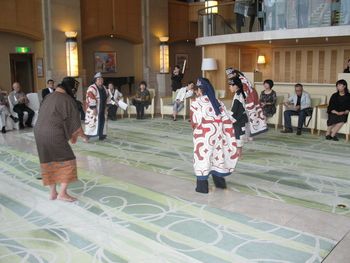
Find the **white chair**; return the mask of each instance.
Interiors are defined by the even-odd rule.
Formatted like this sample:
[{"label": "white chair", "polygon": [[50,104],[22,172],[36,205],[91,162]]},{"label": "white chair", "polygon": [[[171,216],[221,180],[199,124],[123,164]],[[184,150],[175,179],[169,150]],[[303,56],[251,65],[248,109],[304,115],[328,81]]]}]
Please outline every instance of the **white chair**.
[{"label": "white chair", "polygon": [[[172,92],[172,97],[166,97],[160,98],[160,109],[162,118],[164,118],[164,115],[173,115],[173,105],[175,100],[177,96],[178,91],[174,92]],[[177,113],[177,116],[183,116],[184,121],[186,119],[186,115],[188,111],[188,107],[187,105],[188,103],[186,98],[184,101],[184,106],[182,110]]]},{"label": "white chair", "polygon": [[[328,116],[327,109],[327,105],[322,106],[318,107],[317,112],[317,123],[318,135],[320,135],[321,131],[327,131],[328,126],[327,125]],[[349,141],[350,133],[350,115],[349,113],[347,121],[342,127],[339,131],[338,133],[343,134],[345,135],[347,143]]]},{"label": "white chair", "polygon": [[[312,134],[313,134],[316,128],[317,116],[317,109],[319,105],[322,105],[326,103],[326,96],[324,95],[310,95],[311,97],[311,107],[313,108],[313,112],[311,117],[311,121],[310,122],[308,121],[310,120],[310,116],[306,117],[305,122],[307,123],[309,122],[308,127],[303,127],[305,128],[309,128],[310,129]],[[298,125],[298,116],[293,116],[291,117],[292,127],[297,127]],[[284,125],[284,112],[286,109],[286,108],[283,104],[283,111],[282,115],[283,127]]]},{"label": "white chair", "polygon": [[[120,117],[121,118],[123,119],[124,117],[124,115],[126,111],[122,109],[119,107],[118,106],[117,112],[117,116],[119,113]],[[124,102],[125,102],[124,99],[125,98],[119,98]]]},{"label": "white chair", "polygon": [[0,117],[0,130],[4,125],[7,131],[15,129],[14,128],[14,124],[15,124],[13,120],[8,116],[6,120],[6,121],[5,125],[3,122],[2,124],[2,120]]},{"label": "white chair", "polygon": [[[151,97],[151,103],[147,109],[145,109],[145,114],[150,114],[153,120],[154,116],[155,110],[155,89],[148,89],[150,93]],[[136,108],[132,103],[130,99],[131,98],[127,98],[127,102],[128,106],[127,110],[128,118],[130,118],[131,114],[137,114],[136,109]]]},{"label": "white chair", "polygon": [[38,93],[30,93],[26,95],[29,101],[28,106],[28,107],[33,110],[35,114],[34,115],[32,123],[33,127],[35,125],[38,118],[39,111],[40,107],[40,101]]},{"label": "white chair", "polygon": [[267,118],[267,123],[275,126],[275,130],[277,130],[279,125],[283,124],[282,123],[282,117],[283,111],[282,113],[283,107],[283,103],[288,99],[289,95],[288,93],[279,93],[277,94],[276,109],[276,113],[271,117]]}]

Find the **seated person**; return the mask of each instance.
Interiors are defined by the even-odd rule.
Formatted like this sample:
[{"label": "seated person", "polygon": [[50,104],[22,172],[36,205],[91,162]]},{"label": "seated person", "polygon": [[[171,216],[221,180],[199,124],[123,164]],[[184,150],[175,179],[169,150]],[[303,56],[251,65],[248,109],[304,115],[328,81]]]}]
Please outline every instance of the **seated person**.
[{"label": "seated person", "polygon": [[136,94],[132,100],[132,104],[136,107],[137,115],[137,119],[143,119],[144,117],[144,109],[149,107],[148,106],[151,104],[151,98],[149,90],[147,88],[147,83],[144,81],[142,81],[139,85],[139,87]]},{"label": "seated person", "polygon": [[18,122],[18,119],[11,115],[9,111],[8,105],[7,94],[5,91],[1,91],[0,89],[0,125],[1,131],[2,133],[6,133],[6,129],[7,117],[10,117],[15,123]]},{"label": "seated person", "polygon": [[17,113],[18,115],[19,121],[19,125],[20,129],[24,129],[24,127],[25,127],[23,122],[24,112],[28,112],[28,118],[26,122],[26,126],[28,127],[32,127],[32,120],[34,116],[34,111],[27,106],[29,102],[28,98],[27,97],[23,91],[21,91],[21,87],[19,83],[14,81],[13,86],[13,90],[9,95],[9,99],[11,102],[13,106],[13,111]]},{"label": "seated person", "polygon": [[122,99],[123,95],[117,88],[116,90],[113,83],[109,83],[108,86],[108,91],[111,98],[111,103],[106,105],[108,106],[108,119],[113,120],[117,120],[118,101],[121,99]]},{"label": "seated person", "polygon": [[332,140],[337,141],[339,140],[336,135],[343,125],[347,122],[348,116],[350,109],[350,96],[347,85],[347,81],[343,80],[338,80],[336,84],[337,92],[332,95],[330,99],[327,111],[328,115],[327,125],[328,127],[326,135],[326,140]]},{"label": "seated person", "polygon": [[297,135],[301,135],[302,128],[306,117],[307,115],[307,111],[309,111],[311,106],[311,100],[310,96],[307,92],[303,91],[303,85],[299,83],[295,85],[295,94],[289,98],[287,103],[284,104],[287,108],[284,113],[284,125],[285,129],[280,132],[285,133],[293,133],[293,131],[291,121],[291,116],[295,115],[299,116],[298,120]]},{"label": "seated person", "polygon": [[50,94],[54,92],[55,90],[54,81],[51,79],[50,78],[47,82],[47,86],[46,88],[42,90],[42,99],[44,100],[45,97]]},{"label": "seated person", "polygon": [[188,98],[193,96],[193,89],[194,85],[193,81],[189,81],[187,86],[182,88],[177,91],[177,95],[173,105],[173,120],[176,121],[177,119],[177,114],[183,109],[184,105],[184,100]]},{"label": "seated person", "polygon": [[276,93],[272,88],[274,84],[272,80],[268,79],[266,80],[265,80],[263,84],[264,86],[264,90],[261,92],[260,97],[260,103],[262,107],[264,114],[267,118],[272,117],[276,112],[276,104],[277,98]]}]

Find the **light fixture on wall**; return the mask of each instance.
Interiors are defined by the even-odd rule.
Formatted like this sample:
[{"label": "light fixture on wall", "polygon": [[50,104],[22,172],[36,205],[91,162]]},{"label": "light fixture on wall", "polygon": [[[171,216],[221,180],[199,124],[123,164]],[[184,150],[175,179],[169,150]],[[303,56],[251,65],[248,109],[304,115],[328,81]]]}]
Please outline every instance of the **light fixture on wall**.
[{"label": "light fixture on wall", "polygon": [[258,58],[257,64],[261,65],[266,64],[266,60],[264,55],[259,55]]},{"label": "light fixture on wall", "polygon": [[205,12],[208,14],[216,14],[218,13],[218,9],[217,4],[218,6],[218,1],[216,1],[206,0],[205,3],[205,9],[206,7]]},{"label": "light fixture on wall", "polygon": [[169,37],[160,37],[160,73],[169,73],[169,47],[168,43]]},{"label": "light fixture on wall", "polygon": [[66,54],[67,72],[67,76],[76,77],[80,76],[79,75],[78,58],[78,51],[77,36],[77,32],[69,31],[71,32],[65,32],[66,38]]}]

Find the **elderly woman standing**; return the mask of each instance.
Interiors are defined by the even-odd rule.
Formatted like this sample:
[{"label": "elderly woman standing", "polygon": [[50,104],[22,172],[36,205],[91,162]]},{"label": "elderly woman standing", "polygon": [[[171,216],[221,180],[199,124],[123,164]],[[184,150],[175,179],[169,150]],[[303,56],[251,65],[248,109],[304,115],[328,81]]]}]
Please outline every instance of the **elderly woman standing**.
[{"label": "elderly woman standing", "polygon": [[224,104],[216,99],[214,89],[207,78],[199,78],[197,82],[198,89],[198,96],[191,104],[191,118],[193,130],[194,154],[194,171],[197,178],[197,184],[196,191],[200,193],[209,193],[208,180],[209,175],[212,175],[216,188],[226,189],[226,182],[224,177],[229,175],[234,171],[238,157],[235,135],[232,124],[234,121],[229,115],[226,110]]},{"label": "elderly woman standing", "polygon": [[[68,142],[75,143],[79,135],[86,140],[86,137],[81,126],[80,117],[74,98],[72,90],[78,86],[78,82],[74,78],[66,77],[54,93],[46,98],[41,106],[37,122],[34,129],[34,133],[40,162],[42,176],[44,185],[49,186],[51,191],[50,198],[52,200],[58,199],[63,201],[72,202],[77,199],[71,196],[67,192],[68,185],[72,182],[77,180],[77,171],[76,158]],[[57,184],[61,184],[61,188],[58,194],[56,188]]]},{"label": "elderly woman standing", "polygon": [[106,138],[107,130],[107,104],[110,104],[110,97],[109,93],[107,89],[103,84],[103,78],[101,73],[97,73],[94,77],[94,84],[90,85],[87,91],[86,100],[86,107],[87,105],[85,120],[85,134],[89,137],[99,137],[99,140],[103,140]]}]

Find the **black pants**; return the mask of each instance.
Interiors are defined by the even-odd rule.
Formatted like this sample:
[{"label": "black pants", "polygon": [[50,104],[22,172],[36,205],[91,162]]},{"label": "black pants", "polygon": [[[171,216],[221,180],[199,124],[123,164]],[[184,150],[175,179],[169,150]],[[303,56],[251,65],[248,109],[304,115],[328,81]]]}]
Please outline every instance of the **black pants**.
[{"label": "black pants", "polygon": [[98,120],[98,133],[99,139],[101,139],[105,137],[103,133],[104,130],[105,120],[106,122],[105,117],[104,111],[103,111],[99,113]]},{"label": "black pants", "polygon": [[137,114],[137,118],[142,118],[140,119],[144,118],[144,112],[145,108],[147,105],[145,102],[134,100],[133,104],[135,105]]},{"label": "black pants", "polygon": [[108,119],[112,120],[116,120],[117,118],[117,114],[118,106],[110,104],[108,106]]},{"label": "black pants", "polygon": [[236,14],[236,29],[237,33],[241,33],[241,29],[244,25],[245,19],[244,15],[237,13]]},{"label": "black pants", "polygon": [[76,100],[76,102],[78,109],[80,113],[80,116],[81,120],[85,120],[85,112],[83,108],[83,105],[80,101]]},{"label": "black pants", "polygon": [[28,118],[26,122],[27,127],[28,126],[31,126],[34,115],[35,114],[33,110],[32,110],[24,104],[18,104],[14,106],[13,110],[18,114],[20,128],[24,126],[23,122],[24,112],[27,112],[28,114]]}]

